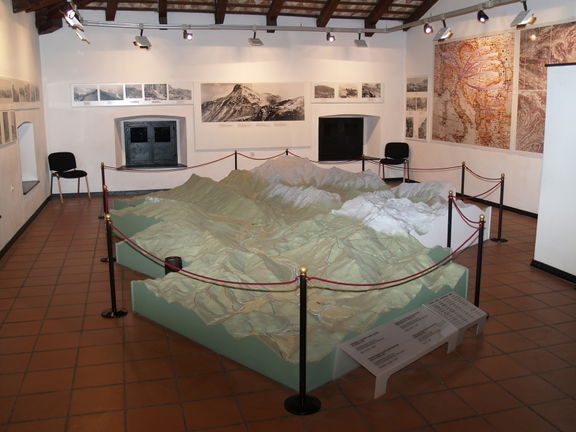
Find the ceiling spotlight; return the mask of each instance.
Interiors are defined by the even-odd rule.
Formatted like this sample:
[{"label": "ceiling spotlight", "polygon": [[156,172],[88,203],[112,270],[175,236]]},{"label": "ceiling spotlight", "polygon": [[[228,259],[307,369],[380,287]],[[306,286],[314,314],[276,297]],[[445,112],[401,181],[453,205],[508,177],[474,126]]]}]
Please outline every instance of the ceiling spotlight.
[{"label": "ceiling spotlight", "polygon": [[519,13],[514,19],[511,23],[511,27],[523,27],[529,24],[533,24],[536,20],[536,17],[532,11],[527,8],[526,1],[522,1],[523,6],[524,10]]},{"label": "ceiling spotlight", "polygon": [[85,30],[81,21],[82,19],[75,4],[71,1],[69,1],[67,6],[63,9],[61,11],[66,22],[71,28],[76,29]]},{"label": "ceiling spotlight", "polygon": [[328,32],[326,35],[326,40],[329,42],[334,42],[336,38],[335,37],[331,32]]},{"label": "ceiling spotlight", "polygon": [[256,32],[253,33],[253,37],[247,39],[250,46],[263,46],[263,43],[261,39],[257,38],[256,33]]},{"label": "ceiling spotlight", "polygon": [[361,33],[358,34],[358,39],[354,40],[355,45],[358,47],[366,47],[368,46],[366,41],[362,39],[361,38]]},{"label": "ceiling spotlight", "polygon": [[480,23],[484,23],[489,20],[489,16],[481,9],[480,9],[477,14],[477,19]]},{"label": "ceiling spotlight", "polygon": [[133,42],[134,45],[142,49],[149,49],[151,46],[150,40],[145,36],[143,36],[143,29],[140,30],[140,34],[139,36],[135,36],[135,38]]},{"label": "ceiling spotlight", "polygon": [[425,23],[423,27],[423,30],[425,34],[431,34],[433,32],[433,28],[431,24],[429,23]]},{"label": "ceiling spotlight", "polygon": [[89,44],[90,44],[90,41],[87,39],[86,38],[84,34],[81,30],[77,29],[75,29],[75,32],[77,36],[80,40]]},{"label": "ceiling spotlight", "polygon": [[193,38],[193,33],[188,30],[189,29],[184,29],[183,32],[183,38],[186,40],[192,40]]},{"label": "ceiling spotlight", "polygon": [[449,38],[453,35],[453,33],[450,28],[446,26],[446,24],[445,20],[442,20],[443,26],[434,37],[433,41],[443,41]]}]

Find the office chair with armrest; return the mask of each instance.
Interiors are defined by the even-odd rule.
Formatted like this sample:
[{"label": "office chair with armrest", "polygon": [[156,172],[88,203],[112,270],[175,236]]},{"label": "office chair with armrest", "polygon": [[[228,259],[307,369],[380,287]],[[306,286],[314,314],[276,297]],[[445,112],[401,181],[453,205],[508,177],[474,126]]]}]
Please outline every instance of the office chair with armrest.
[{"label": "office chair with armrest", "polygon": [[409,180],[409,145],[404,142],[388,142],[385,147],[385,157],[379,161],[382,166],[382,179],[386,182],[385,169],[385,165],[403,165],[403,182]]},{"label": "office chair with armrest", "polygon": [[50,193],[52,193],[53,181],[54,177],[57,177],[58,188],[61,202],[63,202],[63,198],[60,179],[62,178],[77,179],[78,183],[78,193],[80,193],[80,178],[84,177],[86,182],[88,197],[91,198],[89,188],[87,176],[87,172],[82,170],[77,170],[76,160],[74,154],[70,152],[58,152],[52,153],[48,156],[49,167],[51,171],[51,184]]}]

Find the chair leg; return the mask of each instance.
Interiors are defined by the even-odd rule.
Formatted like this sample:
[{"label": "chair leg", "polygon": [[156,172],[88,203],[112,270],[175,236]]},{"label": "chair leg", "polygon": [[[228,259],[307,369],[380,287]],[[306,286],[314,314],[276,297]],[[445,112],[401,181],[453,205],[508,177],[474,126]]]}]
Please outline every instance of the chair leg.
[{"label": "chair leg", "polygon": [[88,195],[89,199],[91,199],[90,190],[89,191],[88,177],[86,176],[85,178],[87,190]]},{"label": "chair leg", "polygon": [[58,175],[57,177],[57,181],[59,193],[60,198],[60,202],[63,203],[63,199],[61,187],[60,177]]}]

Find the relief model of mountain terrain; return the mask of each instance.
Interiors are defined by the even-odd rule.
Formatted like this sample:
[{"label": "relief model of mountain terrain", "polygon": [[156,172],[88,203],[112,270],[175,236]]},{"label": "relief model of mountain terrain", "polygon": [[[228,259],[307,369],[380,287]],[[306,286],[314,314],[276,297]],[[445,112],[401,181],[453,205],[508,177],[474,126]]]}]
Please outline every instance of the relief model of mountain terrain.
[{"label": "relief model of mountain terrain", "polygon": [[304,96],[282,100],[280,96],[274,95],[267,93],[259,93],[242,84],[236,84],[233,89],[228,95],[214,100],[203,102],[201,108],[203,122],[233,122],[256,121],[285,121],[304,120]]},{"label": "relief model of mountain terrain", "polygon": [[[181,256],[188,271],[219,279],[242,282],[281,282],[294,280],[301,266],[307,266],[309,276],[356,284],[385,282],[411,275],[434,264],[429,250],[410,234],[430,230],[429,221],[445,210],[448,185],[443,183],[407,184],[391,189],[373,172],[352,173],[335,168],[323,169],[304,159],[287,156],[271,160],[250,171],[236,170],[219,182],[193,174],[185,184],[176,188],[122,201],[124,208],[112,212],[115,225],[134,215],[152,218],[155,223],[130,237],[134,242],[160,257]],[[221,324],[235,337],[256,336],[288,362],[298,362],[299,292],[276,292],[293,286],[263,286],[264,292],[238,290],[198,280],[181,273],[170,273],[164,277],[143,282],[147,289],[169,302],[177,302],[193,311],[207,324]],[[447,287],[454,287],[466,273],[465,267],[448,263],[422,277],[381,290],[362,292],[363,287],[331,285],[323,282],[311,281],[308,304],[309,361],[320,360],[330,353],[347,335],[364,331],[372,326],[382,314],[405,307],[423,289],[435,292]],[[336,292],[319,287],[344,288],[346,292]]]}]

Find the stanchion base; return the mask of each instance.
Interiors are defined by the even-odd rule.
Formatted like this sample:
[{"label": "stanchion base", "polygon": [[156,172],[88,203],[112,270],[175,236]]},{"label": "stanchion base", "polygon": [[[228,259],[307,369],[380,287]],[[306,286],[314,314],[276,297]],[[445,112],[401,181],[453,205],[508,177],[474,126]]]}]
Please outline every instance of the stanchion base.
[{"label": "stanchion base", "polygon": [[502,242],[500,243],[508,242],[508,240],[503,238],[492,238],[489,240],[496,242]]},{"label": "stanchion base", "polygon": [[120,308],[115,311],[115,312],[111,309],[107,309],[102,312],[101,316],[105,318],[120,318],[126,316],[128,312],[125,308]]},{"label": "stanchion base", "polygon": [[[109,262],[109,258],[107,257],[102,257],[100,260],[100,262],[107,263]],[[116,258],[113,258],[113,262],[116,262]]]},{"label": "stanchion base", "polygon": [[285,409],[290,413],[296,415],[308,415],[313,414],[319,411],[321,407],[321,401],[317,398],[313,396],[309,395],[305,395],[303,406],[302,407],[300,396],[298,395],[294,395],[289,397],[285,400],[284,405]]}]

